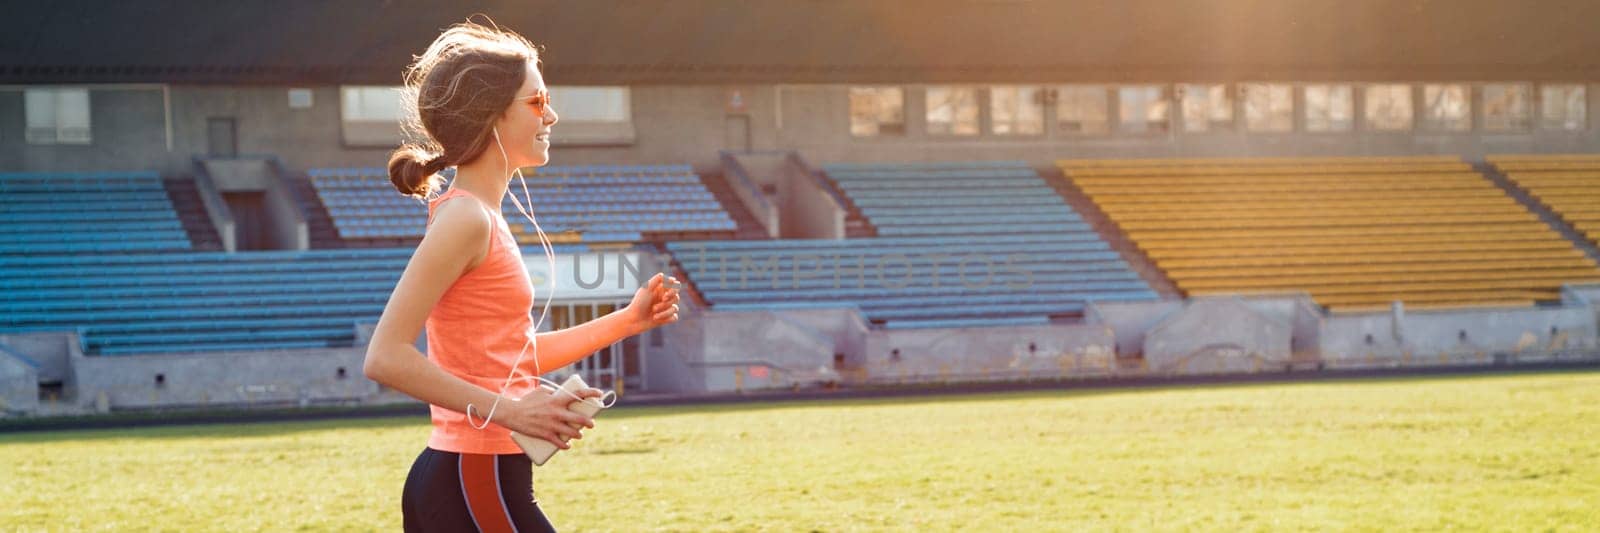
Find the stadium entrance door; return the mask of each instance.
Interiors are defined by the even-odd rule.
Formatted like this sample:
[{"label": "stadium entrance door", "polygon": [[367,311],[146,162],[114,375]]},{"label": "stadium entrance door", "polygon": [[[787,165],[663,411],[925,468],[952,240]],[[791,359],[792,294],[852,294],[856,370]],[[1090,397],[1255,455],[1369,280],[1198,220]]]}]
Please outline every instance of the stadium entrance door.
[{"label": "stadium entrance door", "polygon": [[[624,389],[624,383],[636,386],[643,383],[642,368],[639,362],[639,347],[636,336],[605,347],[572,365],[570,372],[580,374],[586,382],[595,387],[607,390]],[[549,324],[540,330],[545,331],[564,329],[587,322],[610,313],[624,306],[627,302],[606,301],[602,302],[575,303],[567,302],[551,305]]]}]

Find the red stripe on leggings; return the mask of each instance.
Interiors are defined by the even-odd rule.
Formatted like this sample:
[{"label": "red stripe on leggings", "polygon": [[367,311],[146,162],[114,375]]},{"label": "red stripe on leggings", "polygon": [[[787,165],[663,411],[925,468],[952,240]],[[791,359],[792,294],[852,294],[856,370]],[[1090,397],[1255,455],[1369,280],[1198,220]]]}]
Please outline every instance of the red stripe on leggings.
[{"label": "red stripe on leggings", "polygon": [[502,498],[497,478],[496,459],[493,455],[469,454],[460,454],[460,475],[463,492],[470,512],[480,531],[488,533],[510,533],[515,531],[509,520],[509,514]]}]

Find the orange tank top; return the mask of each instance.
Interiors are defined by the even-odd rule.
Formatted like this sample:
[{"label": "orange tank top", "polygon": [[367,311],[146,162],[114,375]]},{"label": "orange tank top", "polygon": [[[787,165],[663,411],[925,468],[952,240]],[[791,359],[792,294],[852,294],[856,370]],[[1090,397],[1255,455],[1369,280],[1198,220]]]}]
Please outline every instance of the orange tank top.
[{"label": "orange tank top", "polygon": [[[489,213],[493,225],[487,253],[482,262],[460,276],[444,293],[428,315],[425,326],[429,358],[442,369],[486,390],[498,393],[505,383],[513,363],[524,348],[534,321],[530,313],[534,301],[534,291],[517,243],[501,213],[463,190],[452,188],[429,202],[429,225],[437,206],[460,195]],[[465,414],[437,406],[430,406],[433,429],[427,446],[442,451],[477,454],[515,454],[523,452],[510,438],[510,431],[492,421],[481,430],[471,424],[481,425],[492,405],[474,405],[471,423]],[[533,390],[536,385],[530,381],[519,380],[505,391],[506,398],[520,398]],[[534,350],[529,346],[519,365],[523,376],[534,376]],[[554,357],[539,357],[539,369],[546,372],[556,369]]]}]

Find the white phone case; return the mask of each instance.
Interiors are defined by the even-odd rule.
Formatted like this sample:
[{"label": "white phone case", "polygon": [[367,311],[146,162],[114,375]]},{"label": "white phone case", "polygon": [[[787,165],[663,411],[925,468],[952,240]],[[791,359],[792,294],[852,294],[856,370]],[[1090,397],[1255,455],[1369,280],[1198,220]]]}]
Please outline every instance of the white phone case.
[{"label": "white phone case", "polygon": [[[537,466],[541,466],[551,458],[559,449],[556,445],[543,439],[512,432],[511,437],[524,451]],[[587,398],[581,401],[576,401],[569,405],[569,409],[589,417],[593,417],[604,408],[604,404],[597,398]],[[588,386],[578,374],[573,374],[563,382],[560,390],[565,392],[556,392],[553,394],[562,395],[569,393],[574,393]]]}]

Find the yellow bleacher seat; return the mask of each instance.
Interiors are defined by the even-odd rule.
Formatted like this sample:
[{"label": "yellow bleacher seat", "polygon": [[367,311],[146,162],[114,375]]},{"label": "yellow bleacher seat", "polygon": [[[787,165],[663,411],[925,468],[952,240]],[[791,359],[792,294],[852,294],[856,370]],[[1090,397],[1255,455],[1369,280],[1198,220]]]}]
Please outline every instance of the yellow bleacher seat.
[{"label": "yellow bleacher seat", "polygon": [[1381,285],[1387,288],[1404,287],[1410,284],[1426,285],[1439,284],[1447,285],[1459,283],[1464,288],[1480,289],[1489,288],[1535,288],[1546,287],[1553,283],[1583,282],[1600,280],[1600,273],[1591,269],[1572,269],[1568,270],[1534,270],[1522,271],[1492,270],[1468,271],[1424,271],[1369,273],[1345,273],[1334,275],[1295,276],[1291,275],[1244,275],[1228,278],[1186,279],[1176,284],[1185,291],[1254,288],[1309,288],[1352,285],[1365,286]]},{"label": "yellow bleacher seat", "polygon": [[[535,244],[542,244],[536,231],[529,230],[524,224],[511,224],[510,228],[518,243],[522,245]],[[578,244],[583,242],[581,233],[574,230],[555,232],[546,232],[546,236],[552,244]]]},{"label": "yellow bleacher seat", "polygon": [[1482,261],[1549,260],[1576,258],[1586,258],[1582,251],[1574,249],[1567,250],[1505,251],[1482,252],[1468,251],[1400,254],[1375,250],[1363,254],[1358,250],[1325,250],[1315,253],[1284,255],[1231,256],[1213,257],[1168,257],[1163,254],[1150,254],[1158,267],[1164,269],[1204,268],[1209,269],[1229,267],[1234,268],[1282,266],[1303,266],[1357,264],[1404,264]]},{"label": "yellow bleacher seat", "polygon": [[1282,212],[1354,209],[1403,208],[1446,208],[1467,209],[1507,207],[1503,196],[1483,196],[1458,198],[1425,198],[1410,200],[1402,198],[1350,199],[1323,201],[1312,200],[1289,203],[1278,201],[1261,200],[1256,198],[1233,202],[1219,202],[1202,204],[1175,202],[1153,203],[1106,203],[1097,205],[1101,211],[1107,213],[1192,213],[1225,211]]},{"label": "yellow bleacher seat", "polygon": [[1600,154],[1492,154],[1485,158],[1488,162],[1496,164],[1514,162],[1552,162],[1575,161],[1600,161]]},{"label": "yellow bleacher seat", "polygon": [[1538,155],[1492,155],[1487,159],[1503,172],[1511,182],[1557,215],[1591,242],[1600,242],[1600,154],[1542,154]]},{"label": "yellow bleacher seat", "polygon": [[1225,279],[1234,278],[1252,279],[1275,276],[1341,276],[1380,273],[1411,273],[1497,271],[1560,272],[1576,276],[1586,276],[1592,273],[1582,258],[1469,262],[1460,261],[1433,263],[1362,265],[1320,265],[1273,267],[1254,267],[1207,269],[1170,269],[1166,271],[1170,276],[1187,280]]},{"label": "yellow bleacher seat", "polygon": [[1525,253],[1529,251],[1560,251],[1571,250],[1570,243],[1541,240],[1541,242],[1512,242],[1490,243],[1461,242],[1445,243],[1393,243],[1389,245],[1326,245],[1322,243],[1302,243],[1246,246],[1230,245],[1225,248],[1148,248],[1138,248],[1151,257],[1163,261],[1174,261],[1180,259],[1231,258],[1247,258],[1251,256],[1295,256],[1299,254],[1338,253],[1363,254],[1448,253],[1498,253],[1503,250],[1509,253]]},{"label": "yellow bleacher seat", "polygon": [[1246,229],[1255,228],[1316,228],[1340,225],[1363,226],[1428,225],[1503,223],[1538,221],[1537,216],[1525,211],[1518,213],[1457,214],[1433,216],[1411,215],[1392,215],[1339,218],[1329,217],[1263,219],[1223,220],[1202,219],[1194,220],[1118,220],[1118,224],[1122,229],[1132,232],[1148,230]]},{"label": "yellow bleacher seat", "polygon": [[[1086,195],[1180,289],[1192,295],[1306,290],[1318,303],[1340,309],[1386,308],[1395,298],[1417,306],[1524,305],[1558,298],[1561,283],[1600,280],[1596,262],[1466,162],[1455,156],[1407,157],[1212,158],[1129,160],[1058,160],[1066,182]],[[1525,168],[1543,170],[1510,172],[1508,177],[1590,236],[1600,236],[1600,184],[1600,159],[1599,155],[1517,160]]]},{"label": "yellow bleacher seat", "polygon": [[1277,192],[1289,193],[1352,192],[1377,196],[1383,191],[1455,189],[1470,189],[1485,190],[1492,185],[1461,178],[1453,177],[1433,178],[1429,177],[1395,181],[1391,180],[1378,182],[1326,182],[1284,183],[1276,182],[1212,184],[1197,182],[1191,183],[1183,182],[1147,184],[1135,183],[1122,183],[1084,186],[1078,187],[1091,196],[1101,196],[1113,194],[1181,194],[1192,192],[1209,194],[1230,193],[1245,195],[1267,194]]},{"label": "yellow bleacher seat", "polygon": [[1258,175],[1299,174],[1310,176],[1321,174],[1393,173],[1457,173],[1471,171],[1471,166],[1464,163],[1420,163],[1394,166],[1359,165],[1295,165],[1273,166],[1184,166],[1162,167],[1061,167],[1064,174],[1070,177],[1104,177],[1156,175],[1161,176],[1191,176],[1224,175],[1245,176]]},{"label": "yellow bleacher seat", "polygon": [[1473,291],[1409,293],[1388,292],[1341,295],[1312,293],[1313,299],[1324,305],[1333,306],[1387,304],[1397,300],[1412,304],[1469,304],[1474,302],[1495,301],[1555,301],[1560,299],[1559,291],[1500,290],[1502,291]]},{"label": "yellow bleacher seat", "polygon": [[[1392,198],[1396,195],[1374,195],[1362,190],[1347,190],[1343,192],[1275,192],[1257,192],[1248,197],[1232,194],[1208,194],[1201,192],[1194,194],[1166,194],[1160,190],[1151,190],[1137,195],[1103,195],[1095,201],[1100,205],[1116,205],[1120,203],[1186,203],[1190,205],[1208,205],[1215,202],[1358,202],[1372,198]],[[1468,186],[1467,189],[1430,189],[1426,196],[1430,200],[1442,200],[1446,198],[1475,198],[1496,197],[1509,199],[1505,193],[1492,189],[1477,189]],[[1195,194],[1210,197],[1211,202],[1201,203],[1189,201]],[[1085,194],[1094,197],[1093,190],[1085,190]]]},{"label": "yellow bleacher seat", "polygon": [[[1534,306],[1536,302],[1531,299],[1506,299],[1504,300],[1479,300],[1463,302],[1431,303],[1408,303],[1403,306],[1407,310],[1454,310],[1480,308],[1521,308]],[[1336,314],[1358,314],[1387,312],[1391,310],[1391,305],[1387,303],[1379,304],[1359,304],[1330,306],[1329,311]]]},{"label": "yellow bleacher seat", "polygon": [[1179,252],[1209,252],[1215,254],[1229,254],[1236,251],[1261,248],[1291,250],[1323,246],[1346,248],[1354,246],[1372,247],[1401,246],[1420,251],[1437,251],[1449,249],[1483,251],[1494,250],[1568,249],[1567,243],[1544,238],[1546,232],[1531,231],[1527,232],[1486,233],[1482,235],[1466,234],[1408,234],[1371,237],[1363,236],[1321,236],[1316,243],[1285,243],[1282,239],[1266,238],[1247,238],[1217,239],[1200,236],[1172,239],[1142,239],[1137,243],[1140,249],[1148,251]]},{"label": "yellow bleacher seat", "polygon": [[[1268,219],[1268,220],[1310,218],[1330,220],[1330,224],[1337,220],[1355,217],[1377,217],[1401,215],[1431,216],[1489,214],[1524,214],[1528,212],[1520,206],[1499,203],[1479,206],[1437,205],[1407,207],[1400,204],[1384,206],[1350,206],[1319,208],[1308,208],[1297,206],[1280,206],[1272,208],[1241,209],[1230,206],[1221,206],[1202,208],[1186,211],[1149,211],[1141,209],[1114,208],[1103,211],[1121,221],[1221,219],[1234,220]],[[1572,211],[1579,214],[1588,211]]]},{"label": "yellow bleacher seat", "polygon": [[1067,167],[1127,167],[1229,165],[1238,166],[1253,166],[1329,164],[1394,165],[1414,163],[1462,163],[1461,157],[1452,156],[1400,156],[1382,157],[1345,156],[1341,157],[1253,157],[1231,158],[1160,158],[1138,159],[1065,159],[1056,161],[1058,166]]}]

